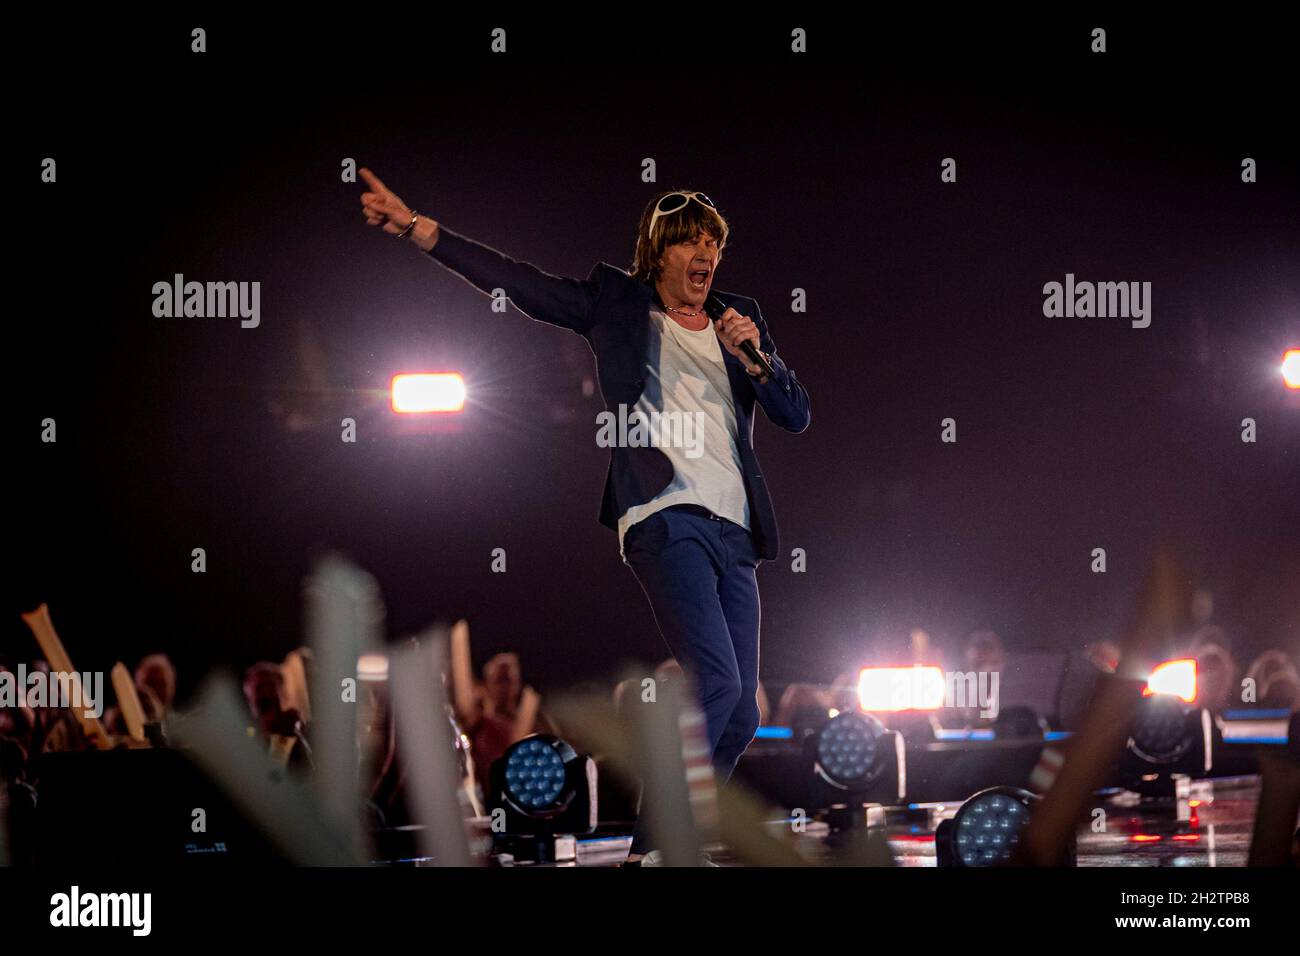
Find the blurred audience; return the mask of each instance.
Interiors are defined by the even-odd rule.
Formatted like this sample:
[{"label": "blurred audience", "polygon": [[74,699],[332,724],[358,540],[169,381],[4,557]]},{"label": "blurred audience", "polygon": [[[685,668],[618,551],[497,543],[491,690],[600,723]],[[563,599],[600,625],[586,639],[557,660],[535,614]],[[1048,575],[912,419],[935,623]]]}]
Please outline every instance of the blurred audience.
[{"label": "blurred audience", "polygon": [[1094,693],[1098,680],[1102,675],[1113,674],[1118,670],[1120,655],[1119,647],[1112,641],[1104,640],[1087,644],[1068,655],[1057,689],[1055,724],[1060,730],[1075,731],[1081,727]]},{"label": "blurred audience", "polygon": [[797,738],[806,732],[815,730],[825,723],[834,705],[835,694],[831,690],[809,683],[792,683],[787,686],[780,699],[773,721],[775,725],[792,727]]},{"label": "blurred audience", "polygon": [[[459,759],[462,808],[468,817],[482,814],[490,767],[518,739],[536,731],[564,736],[540,707],[538,695],[524,683],[518,654],[506,652],[490,657],[470,690],[471,713],[458,714],[448,705],[448,737]],[[31,860],[38,781],[32,775],[33,761],[43,752],[87,749],[86,735],[67,708],[31,708],[25,700],[0,709],[0,849],[16,864]],[[1197,661],[1199,703],[1217,714],[1242,704],[1243,685],[1254,688],[1258,707],[1294,711],[1300,706],[1300,674],[1295,657],[1277,648],[1264,651],[1243,671],[1232,653],[1229,635],[1209,620],[1212,608],[1207,595],[1200,594],[1196,629],[1183,652]],[[261,660],[245,671],[242,687],[254,734],[264,739],[272,755],[295,767],[310,769],[305,669],[311,654],[302,649],[281,664]],[[388,707],[386,679],[381,676],[362,682],[358,705],[358,743],[365,772],[372,783],[368,805],[373,826],[394,826],[410,821],[404,801],[404,777],[396,743],[398,730]],[[829,687],[797,682],[786,686],[774,713],[761,683],[756,692],[763,723],[793,727],[797,736],[820,727],[833,713],[857,710],[857,670],[842,672]],[[1061,727],[1073,730],[1081,724],[1098,676],[1117,672],[1120,650],[1113,641],[1096,641],[1072,654],[1064,672],[1057,704]],[[134,683],[147,725],[162,726],[173,714],[177,691],[177,670],[165,654],[149,654],[134,669]],[[636,816],[640,788],[599,755],[593,755],[601,767],[601,797],[611,818],[630,819]],[[963,643],[960,666],[973,673],[1003,671],[1006,651],[996,632],[977,629]],[[643,692],[638,680],[624,680],[613,689],[613,710],[624,713],[629,697]],[[655,680],[668,683],[687,680],[679,663],[670,657],[654,669]],[[126,732],[119,706],[106,709],[103,723],[119,747]],[[911,648],[914,663],[934,661],[927,635],[913,631]],[[48,672],[48,664],[38,659],[26,665],[27,673]],[[973,707],[967,724],[987,723]],[[0,673],[11,673],[12,667],[0,661]]]},{"label": "blurred audience", "polygon": [[142,704],[146,690],[159,709],[156,718],[150,718],[148,708],[146,708],[146,720],[162,721],[172,709],[174,703],[176,690],[176,670],[170,659],[164,654],[155,653],[147,656],[141,660],[134,673],[134,680],[137,687],[141,692]]},{"label": "blurred audience", "polygon": [[1253,681],[1258,704],[1263,708],[1284,709],[1294,712],[1300,705],[1300,673],[1293,658],[1281,650],[1271,649],[1259,655],[1251,664],[1245,676]]},{"label": "blurred audience", "polygon": [[1002,672],[1005,664],[1005,654],[1001,638],[992,630],[977,630],[968,635],[963,651],[963,662],[966,671]]},{"label": "blurred audience", "polygon": [[281,764],[304,770],[311,765],[311,754],[300,713],[289,704],[284,675],[280,664],[263,661],[254,664],[245,672],[243,686],[245,696],[254,725],[254,731],[266,741],[272,757]]},{"label": "blurred audience", "polygon": [[[455,715],[471,743],[474,770],[483,793],[490,792],[490,766],[517,740],[534,733],[559,734],[559,729],[538,704],[535,691],[524,684],[517,654],[506,652],[492,656],[483,667],[481,681],[475,685],[470,713]],[[529,706],[536,708],[530,717],[528,712]]]},{"label": "blurred audience", "polygon": [[[1005,653],[1002,641],[998,634],[991,630],[976,630],[968,635],[961,655],[965,672],[979,674],[999,674],[998,692],[1000,696],[1002,676],[1005,668]],[[1001,706],[1000,700],[991,699],[987,708],[980,706],[978,702],[964,708],[956,708],[967,728],[989,728],[996,722]],[[992,691],[991,677],[986,686]]]},{"label": "blurred audience", "polygon": [[31,866],[35,861],[36,840],[38,831],[36,822],[37,793],[28,781],[26,768],[28,755],[16,740],[0,735],[0,840],[6,852],[0,855],[0,864]]}]

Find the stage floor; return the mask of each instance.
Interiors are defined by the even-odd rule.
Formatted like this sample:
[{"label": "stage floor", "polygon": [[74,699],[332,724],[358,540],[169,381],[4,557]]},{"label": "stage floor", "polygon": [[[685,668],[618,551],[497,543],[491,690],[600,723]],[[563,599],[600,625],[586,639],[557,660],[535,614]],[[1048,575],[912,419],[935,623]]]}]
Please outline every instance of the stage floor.
[{"label": "stage floor", "polygon": [[[1077,866],[1082,867],[1237,867],[1245,865],[1259,792],[1258,777],[1195,781],[1181,807],[1172,802],[1143,805],[1127,790],[1098,796],[1097,806],[1104,810],[1105,830],[1099,833],[1090,825],[1081,826],[1077,834]],[[889,811],[882,826],[899,866],[932,867],[936,865],[934,829],[941,820],[953,816],[959,803],[918,806],[905,811]],[[578,866],[616,866],[625,859],[631,837],[612,837],[578,841]],[[829,864],[834,858],[824,842],[827,831],[825,824],[811,824],[797,837],[799,849],[812,861]],[[710,851],[711,860],[723,866],[742,865],[721,847]],[[772,827],[789,827],[788,821],[777,820]]]}]

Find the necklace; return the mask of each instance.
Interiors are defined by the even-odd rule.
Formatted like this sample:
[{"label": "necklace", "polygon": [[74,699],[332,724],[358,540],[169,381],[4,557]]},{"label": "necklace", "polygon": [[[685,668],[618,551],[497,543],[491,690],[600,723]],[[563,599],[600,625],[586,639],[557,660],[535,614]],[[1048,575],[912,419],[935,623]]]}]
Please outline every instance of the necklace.
[{"label": "necklace", "polygon": [[674,308],[671,306],[663,306],[670,312],[675,312],[679,315],[689,316],[691,320],[695,318],[694,317],[699,315],[699,312],[683,312],[678,308]]}]

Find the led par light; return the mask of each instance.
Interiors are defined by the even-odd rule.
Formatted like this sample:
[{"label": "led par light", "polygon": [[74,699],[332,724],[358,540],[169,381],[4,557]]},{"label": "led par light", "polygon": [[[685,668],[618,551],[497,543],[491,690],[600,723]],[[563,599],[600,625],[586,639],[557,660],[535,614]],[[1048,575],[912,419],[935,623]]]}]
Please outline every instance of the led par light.
[{"label": "led par light", "polygon": [[804,741],[804,755],[811,781],[810,808],[816,810],[840,807],[858,808],[867,803],[896,804],[902,801],[905,790],[903,742],[899,734],[887,730],[879,720],[869,714],[845,712],[830,719],[818,730],[807,735]]},{"label": "led par light", "polygon": [[[983,790],[969,797],[951,818],[940,822],[935,835],[937,865],[943,867],[988,867],[1008,864],[1012,859],[1038,797],[1028,791],[1015,787],[999,786]],[[1067,860],[1072,865],[1076,853],[1072,844],[1067,850]]]},{"label": "led par light", "polygon": [[[548,734],[533,734],[512,744],[490,769],[490,814],[495,822],[499,810],[504,813],[504,829],[494,835],[517,846],[519,837],[549,838],[558,835],[578,835],[592,832],[597,826],[597,777],[595,764],[590,757],[580,755],[565,741]],[[533,848],[545,854],[545,839]]]},{"label": "led par light", "polygon": [[1129,741],[1129,750],[1144,762],[1155,765],[1171,764],[1181,759],[1193,749],[1197,741],[1195,721],[1195,710],[1176,698],[1164,696],[1156,696],[1144,701],[1134,722]]},{"label": "led par light", "polygon": [[1197,677],[1195,661],[1190,658],[1163,662],[1152,672],[1131,728],[1126,750],[1121,766],[1121,777],[1128,782],[1170,777],[1176,774],[1198,777],[1207,775],[1212,765],[1213,726],[1209,712],[1194,704],[1197,694]]}]

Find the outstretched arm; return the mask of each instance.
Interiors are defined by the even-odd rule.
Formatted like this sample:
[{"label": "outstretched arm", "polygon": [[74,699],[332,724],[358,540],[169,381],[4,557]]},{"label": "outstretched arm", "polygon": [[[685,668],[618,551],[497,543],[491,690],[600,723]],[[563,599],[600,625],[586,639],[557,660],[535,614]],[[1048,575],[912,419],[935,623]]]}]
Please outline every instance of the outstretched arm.
[{"label": "outstretched arm", "polygon": [[591,327],[601,286],[593,279],[581,280],[548,274],[529,263],[515,260],[498,251],[445,228],[432,218],[415,213],[367,168],[359,171],[370,189],[361,196],[363,214],[371,226],[380,226],[385,233],[406,239],[485,294],[494,295],[499,288],[521,312],[533,319],[584,333]]}]

